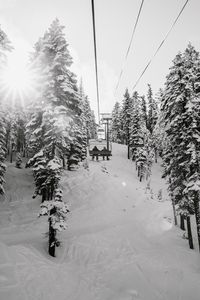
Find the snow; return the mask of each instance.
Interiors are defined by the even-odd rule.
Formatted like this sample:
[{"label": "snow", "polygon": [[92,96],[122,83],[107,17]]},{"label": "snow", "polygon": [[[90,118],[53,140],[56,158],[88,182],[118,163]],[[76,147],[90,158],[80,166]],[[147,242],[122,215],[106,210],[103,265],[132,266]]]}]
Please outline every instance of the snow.
[{"label": "snow", "polygon": [[165,181],[161,177],[161,169],[160,164],[154,164],[150,181],[139,182],[136,173],[135,164],[127,159],[126,146],[113,144],[113,155],[109,161],[92,161],[88,158],[89,169],[82,167],[78,170],[73,172],[65,171],[62,178],[63,192],[63,200],[69,203],[71,212],[68,218],[68,229],[60,234],[61,247],[56,249],[57,258],[51,258],[47,253],[47,242],[43,235],[48,229],[47,217],[37,218],[40,203],[40,199],[31,199],[34,187],[30,169],[18,169],[8,164],[6,191],[8,196],[0,202],[0,300],[27,300],[31,299],[50,300],[134,300],[198,300],[200,292],[200,261],[197,249],[193,251],[188,248],[187,241],[181,238],[183,232],[172,224],[172,210],[166,189]]},{"label": "snow", "polygon": [[56,157],[56,160],[55,158],[49,161],[49,162],[47,166],[48,167],[52,170],[59,170],[61,167],[60,163],[59,158]]}]

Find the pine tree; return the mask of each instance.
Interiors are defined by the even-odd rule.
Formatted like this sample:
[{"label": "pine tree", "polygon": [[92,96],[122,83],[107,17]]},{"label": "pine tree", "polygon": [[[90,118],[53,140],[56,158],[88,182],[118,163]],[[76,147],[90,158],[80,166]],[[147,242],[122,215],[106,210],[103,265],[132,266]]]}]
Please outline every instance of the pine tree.
[{"label": "pine tree", "polygon": [[121,118],[122,122],[122,139],[124,143],[128,146],[128,160],[130,157],[130,148],[129,144],[130,142],[130,124],[131,116],[130,116],[132,104],[132,100],[128,91],[128,89],[126,89],[124,96],[124,98],[122,104]]},{"label": "pine tree", "polygon": [[144,129],[144,124],[145,120],[142,118],[142,114],[139,96],[137,92],[134,92],[133,96],[132,97],[132,106],[131,106],[129,111],[130,117],[129,129],[130,135],[130,143],[129,143],[131,151],[132,156],[132,160],[135,160],[136,158],[136,154],[138,147],[143,147],[144,145],[144,134],[145,136]]},{"label": "pine tree", "polygon": [[43,216],[48,215],[49,227],[49,254],[55,258],[55,247],[60,246],[60,242],[57,238],[57,233],[67,228],[67,214],[69,211],[67,204],[62,201],[62,190],[59,186],[61,167],[59,159],[55,157],[47,163],[47,171],[48,175],[45,184],[51,187],[50,194],[50,200],[44,201],[41,205],[39,216]]},{"label": "pine tree", "polygon": [[188,198],[188,202],[192,202],[194,206],[194,211],[196,219],[199,247],[200,251],[200,211],[199,204],[200,182],[200,163],[199,159],[200,155],[200,93],[200,62],[199,51],[198,53],[190,43],[184,53],[185,73],[184,80],[186,81],[185,92],[187,100],[185,107],[184,120],[184,140],[185,144],[184,147],[186,155],[186,159],[188,171],[186,175],[187,181],[186,187],[184,191],[184,195]]},{"label": "pine tree", "polygon": [[87,152],[86,153],[87,142],[86,129],[83,125],[81,121],[80,124],[75,124],[73,129],[74,137],[73,141],[70,145],[70,149],[69,149],[67,165],[68,165],[68,170],[75,170],[77,167],[80,161],[84,160],[86,158]]},{"label": "pine tree", "polygon": [[122,142],[121,135],[121,120],[120,118],[121,110],[119,102],[116,102],[113,109],[112,114],[112,121],[111,125],[112,137],[112,141],[117,143],[121,143]]},{"label": "pine tree", "polygon": [[158,116],[158,111],[157,113],[158,107],[157,109],[157,104],[153,96],[153,94],[152,89],[150,84],[148,84],[148,90],[147,94],[148,108],[147,127],[151,134],[152,134],[156,124]]},{"label": "pine tree", "polygon": [[30,119],[31,119],[26,125],[26,129],[25,133],[26,137],[27,145],[26,144],[27,149],[27,153],[28,157],[32,157],[37,153],[44,147],[44,135],[45,129],[42,122],[43,116],[43,112],[41,111],[36,111],[30,115]]},{"label": "pine tree", "polygon": [[174,60],[174,64],[168,77],[167,78],[166,87],[163,98],[162,105],[163,115],[165,122],[166,132],[167,138],[170,142],[167,143],[164,152],[163,159],[166,166],[165,169],[166,169],[165,174],[169,176],[169,188],[171,192],[174,203],[178,204],[182,198],[183,193],[186,173],[185,166],[183,161],[184,157],[184,153],[180,146],[182,142],[182,118],[181,114],[183,113],[182,109],[184,109],[182,102],[184,98],[185,85],[183,84],[184,70],[184,63],[183,58],[181,53],[179,53]]},{"label": "pine tree", "polygon": [[15,155],[16,158],[16,152],[21,153],[21,155],[25,156],[26,148],[25,131],[26,131],[25,127],[26,121],[26,115],[22,107],[15,107],[17,106],[9,108],[7,106],[6,109],[6,151],[7,156],[10,156],[10,161],[12,164],[14,155]]},{"label": "pine tree", "polygon": [[55,200],[60,179],[62,166],[65,166],[65,157],[69,155],[72,144],[79,159],[83,158],[85,144],[83,134],[83,118],[82,120],[83,110],[75,76],[69,68],[73,62],[68,50],[68,45],[65,39],[63,32],[64,27],[60,25],[56,18],[52,23],[41,39],[35,44],[35,51],[32,55],[31,62],[32,67],[39,76],[42,81],[38,83],[38,92],[33,102],[30,107],[30,120],[26,128],[26,135],[29,152],[32,157],[27,164],[27,166],[32,166],[34,174],[36,188],[33,198],[40,194],[42,197],[42,208],[46,205],[50,208],[47,209],[49,216],[49,254],[55,256],[56,230],[54,222],[59,213],[56,206],[50,202]]},{"label": "pine tree", "polygon": [[196,219],[199,244],[200,246],[200,224],[199,201],[198,196],[200,188],[199,181],[200,172],[199,163],[199,146],[200,134],[199,130],[200,114],[199,88],[200,84],[200,65],[199,54],[190,44],[182,55],[180,52],[173,61],[173,65],[167,78],[166,87],[163,98],[162,105],[163,116],[165,121],[166,131],[167,136],[170,141],[171,146],[165,149],[164,161],[167,166],[167,174],[169,177],[170,189],[173,195],[174,200],[178,205],[180,213],[187,217],[188,233],[190,230],[190,223],[188,218],[190,214],[195,213]]},{"label": "pine tree", "polygon": [[42,202],[44,202],[46,200],[48,200],[48,196],[49,192],[48,193],[48,188],[45,184],[47,176],[47,172],[46,168],[47,164],[47,159],[44,150],[41,150],[36,154],[27,162],[26,167],[33,167],[33,174],[35,182],[35,191],[33,195],[33,199],[34,198],[38,195],[42,196]]},{"label": "pine tree", "polygon": [[1,26],[0,28],[0,68],[1,72],[2,70],[6,65],[7,61],[7,53],[13,50],[13,47],[5,32],[1,29]]},{"label": "pine tree", "polygon": [[3,185],[5,181],[4,179],[4,175],[6,170],[6,165],[4,163],[6,150],[5,137],[6,131],[4,127],[4,121],[3,114],[0,106],[0,194],[4,194],[5,192]]},{"label": "pine tree", "polygon": [[148,120],[147,111],[147,107],[146,103],[145,96],[141,96],[141,113],[142,117],[144,120],[146,127],[148,126]]},{"label": "pine tree", "polygon": [[141,181],[145,178],[145,174],[147,170],[147,152],[145,148],[143,147],[141,147],[136,150],[135,157],[137,169],[139,180]]},{"label": "pine tree", "polygon": [[82,101],[82,105],[83,117],[85,125],[84,124],[86,131],[87,139],[87,143],[88,145],[89,139],[96,139],[97,135],[97,125],[95,119],[94,111],[91,110],[90,103],[88,98],[89,97],[84,94],[82,82],[81,83],[79,88],[81,100]]},{"label": "pine tree", "polygon": [[18,168],[22,168],[21,163],[22,165],[22,160],[20,152],[17,152],[16,155],[16,167]]},{"label": "pine tree", "polygon": [[60,25],[57,19],[53,21],[53,22],[42,38],[41,37],[35,46],[35,51],[32,55],[32,65],[36,70],[40,72],[40,76],[44,79],[43,84],[40,88],[38,98],[34,99],[35,109],[32,114],[30,122],[27,125],[27,136],[29,140],[29,150],[33,155],[44,148],[48,159],[51,159],[57,153],[63,160],[63,166],[64,164],[64,156],[68,154],[70,148],[70,144],[73,143],[74,137],[73,129],[82,112],[80,105],[80,99],[76,82],[75,76],[69,69],[72,62],[72,59],[67,48],[68,46],[63,33],[63,26]]},{"label": "pine tree", "polygon": [[[6,169],[6,165],[4,163],[6,152],[6,120],[4,112],[3,93],[1,93],[0,96],[0,194],[4,194],[4,189],[3,185],[5,181],[4,178],[5,173]],[[4,31],[0,28],[0,80],[7,61],[7,53],[12,50],[12,47],[10,42],[7,36]]]}]

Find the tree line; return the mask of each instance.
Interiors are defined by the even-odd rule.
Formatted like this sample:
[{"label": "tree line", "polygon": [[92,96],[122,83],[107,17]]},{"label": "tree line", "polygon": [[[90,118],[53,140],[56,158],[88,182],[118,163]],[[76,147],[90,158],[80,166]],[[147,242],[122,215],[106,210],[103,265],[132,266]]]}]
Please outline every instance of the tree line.
[{"label": "tree line", "polygon": [[[157,157],[160,156],[162,160],[163,172],[163,177],[167,179],[169,193],[173,208],[175,225],[179,224],[184,231],[187,227],[187,237],[190,249],[194,248],[191,223],[191,215],[195,215],[196,224],[199,247],[200,250],[200,211],[199,207],[200,195],[200,54],[190,43],[183,53],[179,52],[174,59],[171,66],[165,82],[164,88],[159,90],[155,98],[150,85],[148,85],[148,91],[146,96],[141,96],[135,91],[131,97],[127,89],[121,104],[117,102],[113,108],[112,117],[112,138],[113,142],[127,144],[128,148],[128,158],[136,162],[139,178],[141,180],[149,176],[152,162],[157,161]],[[176,220],[178,215],[181,221]]]},{"label": "tree line", "polygon": [[154,97],[151,86],[149,83],[148,90],[146,98],[143,94],[141,97],[136,90],[131,97],[128,89],[126,89],[122,103],[116,102],[112,112],[112,141],[119,143],[126,144],[128,150],[127,155],[128,159],[132,159],[135,162],[138,173],[139,180],[142,181],[145,177],[148,178],[151,173],[151,166],[154,156],[157,162],[157,157],[159,149],[157,141],[157,130],[156,126],[159,114],[159,106],[160,96]]},{"label": "tree line", "polygon": [[[5,180],[4,177],[6,170],[5,159],[15,163],[20,169],[23,157],[26,157],[26,167],[32,167],[35,184],[35,189],[33,197],[40,196],[42,201],[39,216],[47,215],[49,223],[49,254],[55,257],[55,247],[59,246],[60,242],[57,238],[57,233],[67,226],[66,220],[69,210],[67,205],[62,198],[62,189],[60,181],[63,168],[70,170],[76,169],[79,163],[86,158],[88,139],[96,137],[96,123],[94,113],[91,109],[88,97],[85,95],[82,82],[78,85],[76,76],[70,69],[73,61],[68,49],[68,45],[64,33],[64,26],[61,25],[58,19],[55,19],[42,37],[41,36],[35,44],[28,64],[29,69],[34,76],[34,83],[33,90],[24,101],[25,105],[13,98],[12,105],[5,101],[7,92],[1,89],[0,98],[0,192],[2,195],[5,191],[3,185]],[[0,28],[0,72],[6,67],[8,52],[12,51],[13,47],[4,31]]]}]

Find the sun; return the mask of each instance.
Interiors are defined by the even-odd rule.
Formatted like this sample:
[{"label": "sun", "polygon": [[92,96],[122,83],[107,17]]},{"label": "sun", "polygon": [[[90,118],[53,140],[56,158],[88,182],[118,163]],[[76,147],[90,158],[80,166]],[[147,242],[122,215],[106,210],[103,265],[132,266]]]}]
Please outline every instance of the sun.
[{"label": "sun", "polygon": [[0,88],[1,96],[7,104],[12,103],[10,104],[14,104],[18,103],[24,106],[26,101],[30,98],[35,88],[35,77],[33,71],[28,65],[28,51],[27,47],[25,47],[23,43],[19,42],[15,45],[15,49],[10,53],[7,58],[7,63],[3,69],[1,69],[0,76]]},{"label": "sun", "polygon": [[19,64],[14,64],[9,66],[4,70],[1,82],[3,84],[4,88],[13,93],[17,94],[17,93],[21,94],[25,94],[31,87],[32,83],[32,78],[31,73],[28,69],[27,67],[18,65]]}]

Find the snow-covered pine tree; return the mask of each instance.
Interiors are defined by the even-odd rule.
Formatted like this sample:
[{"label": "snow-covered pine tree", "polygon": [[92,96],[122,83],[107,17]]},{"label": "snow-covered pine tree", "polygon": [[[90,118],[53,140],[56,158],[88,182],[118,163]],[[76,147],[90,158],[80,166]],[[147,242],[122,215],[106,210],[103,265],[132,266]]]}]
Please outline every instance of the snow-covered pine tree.
[{"label": "snow-covered pine tree", "polygon": [[[75,75],[69,69],[72,63],[72,59],[68,50],[68,45],[65,39],[63,31],[64,27],[60,25],[57,18],[52,23],[41,39],[35,44],[35,51],[32,55],[31,65],[43,80],[38,83],[38,87],[37,96],[32,105],[33,109],[30,115],[30,121],[27,126],[27,134],[29,147],[29,151],[33,156],[29,161],[27,165],[33,167],[36,188],[34,196],[41,195],[43,203],[47,201],[51,201],[55,198],[56,192],[60,178],[61,158],[64,166],[65,156],[69,153],[71,143],[77,149],[76,141],[80,141],[76,131],[78,125],[80,131],[82,125],[81,120],[82,110],[79,92],[77,87]],[[52,219],[57,210],[52,207],[49,211],[50,216],[49,219],[49,253],[54,256],[55,249],[53,250],[56,240]],[[80,155],[84,155],[81,149]],[[51,241],[53,236],[54,242]]]},{"label": "snow-covered pine tree", "polygon": [[89,139],[94,138],[95,138],[95,133],[96,124],[92,114],[89,101],[87,96],[84,94],[82,82],[81,83],[79,88],[80,98],[80,102],[81,114],[77,114],[75,118],[75,122],[73,126],[73,130],[72,130],[74,138],[73,139],[73,143],[71,143],[69,152],[68,157],[68,170],[71,170],[77,168],[78,163],[86,158],[87,154],[87,147]]},{"label": "snow-covered pine tree", "polygon": [[139,149],[138,147],[135,153],[135,158],[137,169],[137,173],[140,181],[141,181],[145,178],[145,174],[147,170],[147,152],[145,148],[146,147],[140,147]]},{"label": "snow-covered pine tree", "polygon": [[134,91],[132,98],[132,104],[129,110],[130,117],[129,130],[129,137],[130,141],[129,142],[132,158],[132,160],[136,160],[136,153],[138,148],[144,146],[144,138],[145,134],[144,130],[145,126],[144,120],[145,121],[142,117],[141,109],[141,105],[138,93]]},{"label": "snow-covered pine tree", "polygon": [[151,136],[152,141],[152,145],[154,152],[155,162],[159,161],[158,160],[158,156],[162,156],[163,148],[163,147],[165,136],[164,131],[165,133],[164,124],[162,120],[162,116],[160,112],[159,111],[158,119],[156,124],[154,128],[153,134]]},{"label": "snow-covered pine tree", "polygon": [[87,96],[86,95],[83,99],[83,111],[86,124],[87,140],[88,143],[89,139],[96,139],[97,135],[97,125],[96,123],[94,111],[91,110],[90,104],[89,100]]},{"label": "snow-covered pine tree", "polygon": [[56,188],[54,194],[54,199],[50,201],[46,201],[41,204],[41,209],[39,215],[39,216],[43,216],[47,215],[48,216],[49,224],[49,254],[54,257],[55,257],[55,247],[56,247],[60,246],[60,242],[57,237],[57,234],[63,230],[67,229],[67,215],[69,211],[67,204],[62,201],[62,189],[58,188]]},{"label": "snow-covered pine tree", "polygon": [[[73,118],[81,114],[78,91],[76,84],[75,75],[69,70],[72,60],[68,50],[68,45],[65,39],[63,31],[64,27],[60,25],[57,19],[53,21],[53,22],[42,38],[41,37],[35,46],[35,52],[32,56],[32,66],[36,68],[37,71],[43,79],[39,94],[36,103],[39,109],[33,112],[29,127],[36,126],[35,131],[35,136],[32,137],[38,142],[37,135],[44,136],[49,139],[50,132],[54,132],[59,128],[60,135],[59,133],[57,140],[56,136],[52,137],[53,142],[48,142],[48,147],[56,147],[62,156],[62,158],[69,149],[69,145],[72,141],[72,137],[70,137],[70,126],[75,122]],[[56,113],[57,122],[55,119],[51,122],[51,126],[46,122],[48,113],[50,115]],[[61,132],[63,137],[61,144]],[[56,126],[55,130],[51,127]],[[64,145],[63,140],[65,140],[65,148]]]},{"label": "snow-covered pine tree", "polygon": [[6,131],[4,126],[4,122],[5,122],[3,117],[3,113],[0,105],[0,194],[4,194],[4,189],[3,185],[5,181],[4,179],[4,175],[6,170],[6,165],[4,163],[6,151],[5,137]]},{"label": "snow-covered pine tree", "polygon": [[188,169],[186,174],[187,182],[186,187],[184,191],[184,195],[188,198],[188,202],[193,202],[195,217],[196,217],[197,231],[199,246],[200,251],[200,209],[199,205],[200,185],[200,55],[190,43],[183,54],[185,71],[184,81],[186,81],[185,92],[187,100],[185,104],[184,121],[184,146],[186,157],[186,161]]},{"label": "snow-covered pine tree", "polygon": [[[181,52],[174,58],[173,65],[170,70],[170,73],[167,78],[166,86],[162,100],[161,107],[162,111],[163,119],[165,123],[165,128],[166,138],[169,142],[165,144],[163,155],[163,159],[165,166],[165,175],[169,175],[169,188],[174,204],[178,204],[182,197],[184,188],[186,173],[184,161],[185,155],[181,146],[183,139],[183,122],[182,115],[184,107],[185,89],[185,84],[183,79],[184,75],[184,63],[183,58]],[[181,215],[181,221],[183,218]]]},{"label": "snow-covered pine tree", "polygon": [[124,96],[124,98],[122,104],[121,116],[122,124],[122,137],[123,143],[125,143],[128,147],[128,160],[130,157],[130,145],[129,147],[130,139],[130,128],[131,114],[132,100],[128,91],[128,89],[126,89]]},{"label": "snow-covered pine tree", "polygon": [[[0,97],[0,194],[4,194],[4,190],[3,183],[5,182],[4,177],[5,172],[6,170],[6,166],[4,163],[6,152],[6,121],[4,112],[4,108],[3,95],[1,92]],[[0,26],[0,80],[7,61],[7,53],[13,49],[9,40],[7,36]]]},{"label": "snow-covered pine tree", "polygon": [[13,156],[15,153],[15,158],[17,152],[23,154],[21,155],[25,156],[25,149],[26,145],[25,138],[25,133],[26,115],[24,112],[22,107],[6,107],[6,145],[7,153],[10,157],[10,161],[12,164],[13,160]]},{"label": "snow-covered pine tree", "polygon": [[170,73],[167,78],[166,87],[163,98],[162,104],[162,108],[166,129],[166,134],[171,144],[170,149],[165,149],[165,153],[171,154],[168,160],[166,154],[164,156],[165,163],[168,164],[168,173],[170,181],[170,187],[176,202],[183,212],[183,208],[190,214],[194,211],[196,217],[197,229],[199,245],[200,245],[200,231],[199,194],[200,189],[199,180],[200,169],[199,168],[199,141],[200,131],[199,133],[200,119],[199,89],[200,83],[200,67],[199,54],[190,44],[182,55],[180,52],[176,57],[171,68]]},{"label": "snow-covered pine tree", "polygon": [[47,164],[47,159],[45,153],[46,152],[42,149],[37,153],[27,162],[26,167],[33,167],[33,173],[35,184],[35,191],[33,195],[33,199],[34,198],[38,195],[42,196],[42,202],[44,202],[46,200],[48,200],[48,188],[45,184],[47,176],[47,172],[46,168]]},{"label": "snow-covered pine tree", "polygon": [[148,104],[148,110],[147,123],[147,127],[149,130],[151,134],[152,134],[157,121],[158,115],[158,109],[157,104],[153,96],[153,94],[152,89],[150,84],[148,84],[147,98]]},{"label": "snow-covered pine tree", "polygon": [[16,151],[20,153],[24,156],[25,156],[26,146],[25,134],[26,128],[25,126],[27,122],[26,118],[26,114],[22,111],[22,113],[16,115],[17,119],[16,120]]},{"label": "snow-covered pine tree", "polygon": [[195,211],[194,210],[194,204],[191,198],[187,198],[183,196],[179,202],[178,205],[178,214],[180,215],[182,219],[181,220],[184,225],[183,226],[183,230],[185,230],[185,226],[184,222],[186,219],[187,227],[187,236],[189,244],[190,249],[194,249],[193,238],[192,233],[190,216],[193,215],[194,215]]},{"label": "snow-covered pine tree", "polygon": [[72,60],[68,50],[68,46],[63,33],[64,27],[60,25],[57,19],[53,21],[53,22],[42,38],[41,37],[35,46],[35,51],[32,56],[32,66],[40,73],[40,77],[43,78],[42,86],[39,87],[39,92],[37,98],[35,99],[36,108],[33,112],[27,127],[27,133],[33,154],[37,154],[38,151],[44,149],[47,161],[51,159],[57,154],[64,160],[64,156],[68,153],[70,145],[73,141],[74,135],[72,131],[73,126],[75,123],[75,118],[81,114],[80,101],[76,84],[76,80],[74,74],[69,70]]},{"label": "snow-covered pine tree", "polygon": [[148,123],[147,108],[145,96],[141,96],[141,113],[142,117],[144,120],[146,127],[147,129]]},{"label": "snow-covered pine tree", "polygon": [[120,117],[121,113],[121,110],[119,102],[116,102],[113,109],[112,114],[111,130],[112,134],[112,141],[116,143],[120,143],[122,142],[121,135],[121,121]]},{"label": "snow-covered pine tree", "polygon": [[45,186],[48,186],[48,200],[43,202],[40,209],[39,216],[43,216],[47,215],[49,223],[49,254],[55,258],[55,247],[60,246],[60,242],[57,238],[57,233],[67,228],[67,214],[69,211],[67,204],[62,200],[62,190],[59,186],[61,171],[62,168],[60,159],[54,155],[54,158],[47,163],[46,168],[47,174],[46,179],[44,183]]},{"label": "snow-covered pine tree", "polygon": [[173,182],[172,177],[173,179],[172,166],[170,163],[171,163],[173,156],[172,150],[172,146],[169,139],[164,131],[163,132],[162,151],[162,163],[163,171],[162,178],[166,178],[168,183],[168,189],[169,195],[171,199],[174,217],[174,224],[176,225],[178,224],[177,219],[176,207],[174,206],[177,204],[176,201],[173,191],[172,182]]},{"label": "snow-covered pine tree", "polygon": [[81,125],[80,123],[82,135],[82,140],[83,148],[82,155],[81,159],[84,159],[84,155],[86,158],[87,154],[87,147],[89,139],[89,111],[90,107],[88,99],[85,95],[84,93],[82,79],[81,80],[79,88],[80,100],[82,114],[81,112]]},{"label": "snow-covered pine tree", "polygon": [[16,163],[15,163],[17,168],[22,168],[22,167],[21,164],[22,166],[22,161],[21,154],[22,153],[18,152],[16,154]]},{"label": "snow-covered pine tree", "polygon": [[94,110],[91,110],[90,124],[90,131],[91,139],[96,139],[97,137],[97,125],[95,115]]},{"label": "snow-covered pine tree", "polygon": [[146,136],[144,136],[143,141],[144,139],[144,144],[138,147],[137,148],[135,151],[135,157],[136,169],[138,172],[138,176],[140,181],[141,181],[146,178],[147,181],[151,175],[152,167],[154,155],[153,151],[149,138]]},{"label": "snow-covered pine tree", "polygon": [[43,116],[43,114],[42,109],[41,111],[37,111],[33,112],[30,116],[30,120],[26,125],[26,132],[25,130],[27,145],[27,155],[28,157],[32,157],[42,149],[44,145],[43,141],[44,139],[44,127],[42,122]]},{"label": "snow-covered pine tree", "polygon": [[73,134],[74,136],[73,141],[70,145],[67,162],[68,170],[73,170],[77,169],[79,162],[85,159],[87,155],[86,146],[87,148],[87,142],[86,127],[83,125],[82,120],[83,119],[80,119],[80,123],[74,124],[73,129]]},{"label": "snow-covered pine tree", "polygon": [[13,49],[13,47],[5,32],[1,29],[1,26],[0,28],[0,70],[2,73],[3,68],[6,66],[7,60],[7,56],[8,52],[12,51]]}]

